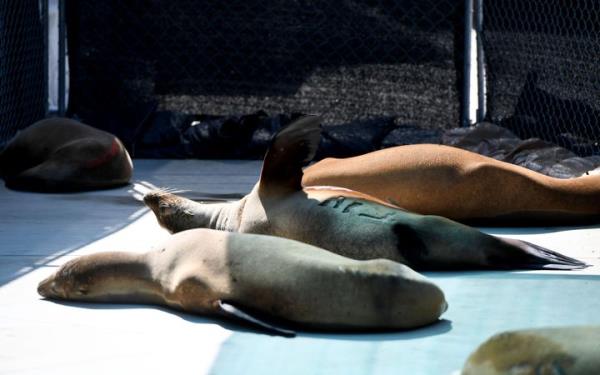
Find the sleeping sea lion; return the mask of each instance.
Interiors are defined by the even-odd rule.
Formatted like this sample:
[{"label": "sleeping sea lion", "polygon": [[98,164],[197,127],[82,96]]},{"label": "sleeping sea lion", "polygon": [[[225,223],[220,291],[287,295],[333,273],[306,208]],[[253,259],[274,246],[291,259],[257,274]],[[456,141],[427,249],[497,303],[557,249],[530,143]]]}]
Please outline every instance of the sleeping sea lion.
[{"label": "sleeping sea lion", "polygon": [[343,187],[364,193],[395,204],[413,212],[430,215],[438,215],[461,221],[489,224],[534,225],[597,221],[600,217],[600,175],[586,176],[569,179],[560,179],[547,176],[522,167],[454,147],[439,145],[422,144],[393,147],[346,159],[326,158],[305,169],[302,182],[304,186],[330,185]]},{"label": "sleeping sea lion", "polygon": [[577,375],[600,374],[600,326],[580,326],[576,327],[550,328],[513,331],[501,333],[492,337],[482,344],[468,359],[463,368],[462,375],[469,375],[552,374],[560,375]]},{"label": "sleeping sea lion", "polygon": [[132,162],[125,148],[119,139],[111,134],[67,118],[49,118],[35,123],[17,134],[0,153],[0,175],[5,181],[6,186],[11,189],[44,192],[69,192],[111,188],[127,184],[132,176]]},{"label": "sleeping sea lion", "polygon": [[148,303],[162,305],[194,313],[237,317],[284,335],[292,333],[263,322],[244,310],[261,313],[306,327],[327,330],[407,329],[434,323],[447,308],[443,292],[434,284],[406,266],[387,260],[356,261],[307,244],[277,237],[234,233],[204,229],[195,229],[173,235],[157,250],[146,253],[106,252],[83,256],[68,262],[52,275],[39,284],[38,293],[46,298],[98,302]]},{"label": "sleeping sea lion", "polygon": [[439,216],[424,216],[408,212],[363,194],[349,190],[324,187],[301,189],[302,166],[312,159],[320,139],[320,117],[304,117],[291,124],[276,135],[266,155],[259,181],[248,195],[236,202],[204,204],[161,191],[147,193],[143,200],[154,211],[160,225],[173,232],[199,227],[246,233],[268,234],[302,241],[354,259],[368,259],[385,258],[403,263],[418,269],[491,268],[547,268],[568,269],[585,267],[584,263],[533,244],[522,241],[498,238]]}]

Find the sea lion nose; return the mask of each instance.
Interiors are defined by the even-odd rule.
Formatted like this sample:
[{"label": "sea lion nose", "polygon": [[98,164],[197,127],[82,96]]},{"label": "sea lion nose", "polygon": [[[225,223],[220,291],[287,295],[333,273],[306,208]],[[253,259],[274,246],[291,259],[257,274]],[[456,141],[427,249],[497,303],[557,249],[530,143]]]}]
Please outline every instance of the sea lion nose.
[{"label": "sea lion nose", "polygon": [[42,296],[43,297],[49,297],[51,293],[53,282],[51,278],[47,278],[39,283],[38,286],[37,290],[38,294]]},{"label": "sea lion nose", "polygon": [[158,194],[154,192],[150,192],[146,194],[145,194],[143,198],[144,203],[150,208],[154,211],[158,208],[159,198]]}]

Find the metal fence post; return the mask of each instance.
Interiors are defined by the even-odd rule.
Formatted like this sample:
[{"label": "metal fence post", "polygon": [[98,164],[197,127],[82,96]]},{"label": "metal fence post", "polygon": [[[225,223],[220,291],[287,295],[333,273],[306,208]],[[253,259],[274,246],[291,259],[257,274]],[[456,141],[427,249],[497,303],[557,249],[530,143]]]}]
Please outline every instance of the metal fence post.
[{"label": "metal fence post", "polygon": [[472,15],[473,5],[473,0],[465,0],[464,35],[464,55],[463,94],[463,102],[461,118],[462,122],[462,126],[470,126],[470,90],[471,84],[470,80],[471,70],[471,33],[473,26],[473,19]]},{"label": "metal fence post", "polygon": [[44,87],[44,115],[47,116],[49,109],[49,67],[48,63],[49,59],[48,22],[48,0],[40,0],[40,15],[43,32],[43,51]]},{"label": "metal fence post", "polygon": [[486,115],[486,81],[484,59],[484,53],[482,36],[483,30],[483,0],[476,0],[476,15],[475,26],[477,42],[476,46],[477,48],[476,53],[477,59],[478,99],[478,106],[476,116],[476,121],[479,122],[484,120]]},{"label": "metal fence post", "polygon": [[58,113],[60,116],[64,116],[66,109],[65,101],[66,93],[66,79],[65,62],[66,48],[65,15],[65,5],[64,0],[59,0],[58,4],[59,8],[58,31],[59,31],[58,46],[59,50],[58,63],[59,72],[58,81]]}]

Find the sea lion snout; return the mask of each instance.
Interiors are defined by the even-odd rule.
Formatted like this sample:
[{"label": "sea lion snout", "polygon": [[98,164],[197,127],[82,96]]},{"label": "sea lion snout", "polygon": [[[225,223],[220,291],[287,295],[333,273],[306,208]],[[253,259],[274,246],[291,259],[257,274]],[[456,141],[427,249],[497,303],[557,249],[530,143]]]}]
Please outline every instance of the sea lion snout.
[{"label": "sea lion snout", "polygon": [[147,206],[155,212],[157,212],[160,199],[160,193],[157,191],[150,191],[144,195],[143,200],[146,206]]},{"label": "sea lion snout", "polygon": [[41,281],[38,285],[37,291],[39,295],[40,295],[45,298],[50,298],[58,296],[55,279],[53,275]]}]

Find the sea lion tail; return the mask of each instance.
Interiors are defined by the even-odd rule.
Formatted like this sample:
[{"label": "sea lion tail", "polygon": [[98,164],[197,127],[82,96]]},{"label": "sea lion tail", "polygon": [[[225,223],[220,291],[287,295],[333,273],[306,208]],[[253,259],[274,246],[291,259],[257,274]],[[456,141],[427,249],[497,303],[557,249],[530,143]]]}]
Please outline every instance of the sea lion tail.
[{"label": "sea lion tail", "polygon": [[[543,247],[526,241],[504,238],[496,238],[514,250],[506,253],[507,257],[495,264],[502,264],[508,268],[535,269],[548,269],[563,270],[582,269],[590,266],[589,264],[567,256]],[[517,250],[516,255],[514,249]]]}]

